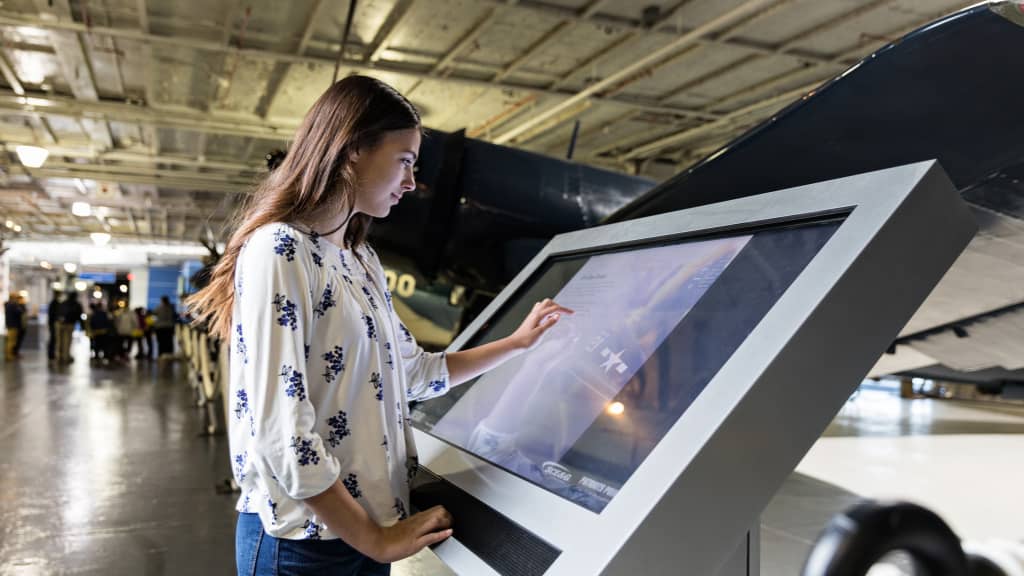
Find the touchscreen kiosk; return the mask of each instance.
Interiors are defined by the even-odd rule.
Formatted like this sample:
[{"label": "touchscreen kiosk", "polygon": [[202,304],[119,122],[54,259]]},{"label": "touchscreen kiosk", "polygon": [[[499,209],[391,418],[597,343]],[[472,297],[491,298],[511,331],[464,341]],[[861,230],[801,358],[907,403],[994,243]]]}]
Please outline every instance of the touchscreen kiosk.
[{"label": "touchscreen kiosk", "polygon": [[973,235],[975,224],[938,165],[927,162],[566,234],[554,238],[452,345],[449,351],[480,345],[511,334],[536,302],[549,297],[577,312],[563,317],[533,349],[440,397],[415,405],[411,412],[422,468],[412,484],[414,506],[445,505],[455,517],[454,536],[435,550],[456,572],[468,574],[757,574],[757,520],[762,508]]}]

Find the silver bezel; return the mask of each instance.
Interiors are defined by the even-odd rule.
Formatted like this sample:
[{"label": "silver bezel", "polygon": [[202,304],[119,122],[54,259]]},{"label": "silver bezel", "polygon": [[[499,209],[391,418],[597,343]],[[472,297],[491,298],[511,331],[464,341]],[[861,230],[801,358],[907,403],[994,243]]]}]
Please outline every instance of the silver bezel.
[{"label": "silver bezel", "polygon": [[[459,351],[549,258],[600,248],[604,249],[847,213],[845,220],[601,513],[594,513],[416,429],[415,436],[422,464],[562,551],[546,575],[650,573],[711,574],[726,557],[853,390],[973,236],[976,224],[945,174],[934,160],[913,164],[555,236],[453,343],[447,351]],[[434,551],[458,573],[495,573],[458,542],[448,542]]]}]

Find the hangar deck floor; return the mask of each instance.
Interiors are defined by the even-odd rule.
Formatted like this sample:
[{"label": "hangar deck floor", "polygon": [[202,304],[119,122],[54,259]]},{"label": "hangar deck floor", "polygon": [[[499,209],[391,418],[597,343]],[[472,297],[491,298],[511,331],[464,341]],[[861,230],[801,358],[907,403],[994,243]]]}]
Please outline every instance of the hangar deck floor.
[{"label": "hangar deck floor", "polygon": [[[75,356],[81,360],[61,369],[48,368],[44,352],[31,342],[22,359],[2,364],[0,395],[0,576],[66,574],[100,575],[233,574],[234,497],[215,493],[214,485],[226,478],[229,468],[225,437],[196,437],[201,424],[185,382],[183,364],[136,361],[115,368],[88,364],[85,340],[76,335]],[[1024,503],[1016,481],[1024,472],[1024,408],[931,400],[900,400],[890,392],[865,390],[851,399],[767,508],[762,517],[762,575],[796,575],[814,539],[828,519],[863,496],[911,498],[935,509],[964,537],[1024,540]],[[394,566],[395,576],[448,574],[444,566],[427,551]]]}]

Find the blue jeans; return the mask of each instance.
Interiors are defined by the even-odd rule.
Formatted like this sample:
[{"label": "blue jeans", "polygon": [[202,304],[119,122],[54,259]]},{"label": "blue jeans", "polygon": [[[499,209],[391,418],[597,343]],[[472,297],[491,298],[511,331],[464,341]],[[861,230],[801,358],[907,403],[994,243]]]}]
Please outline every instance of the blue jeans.
[{"label": "blue jeans", "polygon": [[391,564],[380,564],[354,549],[340,539],[326,540],[292,540],[275,538],[266,533],[257,514],[241,513],[238,518],[236,529],[236,563],[238,576],[317,576],[321,575],[350,576],[389,576]]}]

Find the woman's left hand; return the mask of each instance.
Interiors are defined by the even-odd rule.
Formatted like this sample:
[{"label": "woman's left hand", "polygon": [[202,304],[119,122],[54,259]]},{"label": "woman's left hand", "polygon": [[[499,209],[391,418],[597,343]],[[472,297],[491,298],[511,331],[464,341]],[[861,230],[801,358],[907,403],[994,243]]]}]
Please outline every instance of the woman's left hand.
[{"label": "woman's left hand", "polygon": [[509,338],[518,349],[528,350],[535,346],[543,334],[557,323],[562,314],[574,314],[573,310],[563,307],[550,299],[546,299],[535,304],[530,312],[519,327]]}]

